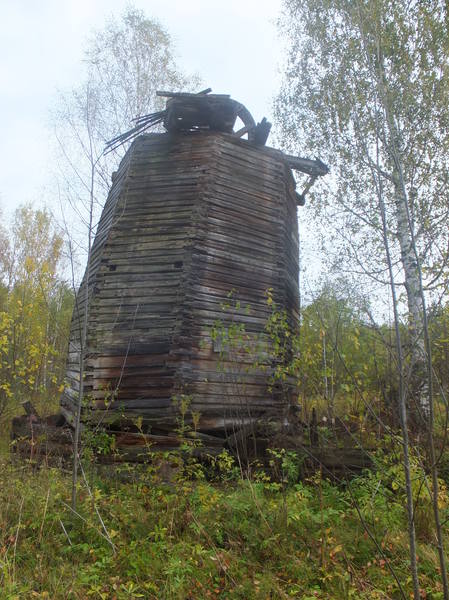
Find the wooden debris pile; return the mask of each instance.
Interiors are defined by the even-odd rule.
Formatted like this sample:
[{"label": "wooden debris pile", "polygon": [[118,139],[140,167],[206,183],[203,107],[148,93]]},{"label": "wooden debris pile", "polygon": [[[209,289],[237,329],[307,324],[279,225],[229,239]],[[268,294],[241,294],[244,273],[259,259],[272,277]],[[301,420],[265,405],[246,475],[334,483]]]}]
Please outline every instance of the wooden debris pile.
[{"label": "wooden debris pile", "polygon": [[[180,132],[193,133],[203,131],[213,131],[231,133],[238,137],[248,134],[248,140],[258,145],[265,145],[272,125],[264,118],[257,126],[251,114],[244,105],[234,100],[228,94],[210,94],[211,89],[209,88],[196,94],[190,93],[158,91],[156,95],[168,98],[165,110],[159,111],[135,118],[136,125],[128,131],[119,135],[107,143],[105,153],[110,152],[151,128],[162,123],[168,132]],[[243,126],[237,132],[233,132],[237,118],[241,119]]]},{"label": "wooden debris pile", "polygon": [[[171,481],[178,464],[170,453],[183,454],[190,458],[195,457],[210,465],[211,458],[226,449],[239,458],[239,464],[246,465],[256,458],[265,460],[265,467],[269,473],[272,455],[266,452],[268,448],[279,448],[295,452],[298,461],[302,458],[300,477],[308,476],[320,468],[325,477],[340,479],[360,474],[362,470],[373,467],[372,453],[366,449],[356,448],[352,445],[336,447],[327,441],[323,443],[316,434],[316,421],[309,424],[286,428],[267,422],[257,427],[245,426],[228,435],[226,439],[198,432],[184,432],[183,436],[176,432],[164,435],[147,434],[137,431],[108,431],[106,447],[102,428],[96,440],[94,426],[87,438],[83,437],[96,464],[100,467],[125,463],[146,463],[150,461],[156,473],[165,481]],[[12,419],[11,448],[13,455],[29,462],[36,467],[43,465],[72,468],[73,431],[62,415],[55,415],[42,419],[29,401],[23,405],[26,415]],[[274,471],[271,475],[275,478],[279,475]]]}]

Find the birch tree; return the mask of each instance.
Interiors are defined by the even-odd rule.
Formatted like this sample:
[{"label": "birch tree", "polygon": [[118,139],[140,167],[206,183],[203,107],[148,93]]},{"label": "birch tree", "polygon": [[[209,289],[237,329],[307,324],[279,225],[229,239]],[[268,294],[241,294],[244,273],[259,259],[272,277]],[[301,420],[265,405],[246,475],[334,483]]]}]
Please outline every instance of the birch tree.
[{"label": "birch tree", "polygon": [[301,146],[324,157],[332,166],[334,180],[328,193],[320,195],[321,204],[314,213],[334,220],[341,239],[332,241],[339,265],[360,277],[368,276],[380,285],[389,283],[377,197],[373,184],[371,169],[380,177],[385,204],[387,233],[390,245],[395,284],[400,285],[399,301],[404,298],[409,328],[409,337],[406,385],[410,404],[419,423],[428,418],[430,409],[426,373],[423,327],[424,310],[422,288],[433,289],[447,285],[449,197],[447,155],[449,144],[449,76],[449,44],[447,7],[443,1],[343,0],[285,0],[281,24],[290,44],[284,85],[276,104],[277,115],[287,146]]},{"label": "birch tree", "polygon": [[84,52],[85,75],[80,84],[73,88],[59,92],[57,100],[50,119],[56,142],[55,158],[57,187],[66,216],[71,223],[72,233],[78,229],[76,240],[83,248],[83,259],[87,251],[85,244],[91,201],[93,202],[93,225],[95,225],[111,184],[111,177],[127,149],[127,144],[104,157],[103,152],[107,141],[131,127],[133,119],[161,108],[164,100],[155,96],[158,89],[184,89],[188,91],[197,87],[200,79],[196,76],[184,76],[177,65],[172,41],[168,33],[160,23],[148,17],[141,11],[129,6],[119,19],[112,16],[103,28],[92,32]]}]

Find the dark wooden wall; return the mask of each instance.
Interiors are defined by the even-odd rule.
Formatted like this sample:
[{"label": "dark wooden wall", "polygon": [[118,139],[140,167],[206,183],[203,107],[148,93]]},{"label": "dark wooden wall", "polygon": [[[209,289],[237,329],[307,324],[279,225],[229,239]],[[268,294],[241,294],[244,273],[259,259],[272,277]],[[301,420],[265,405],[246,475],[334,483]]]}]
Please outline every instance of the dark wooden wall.
[{"label": "dark wooden wall", "polygon": [[[211,331],[218,320],[224,328],[245,325],[245,344],[256,346],[271,310],[267,303],[266,290],[272,287],[275,300],[280,309],[286,309],[290,324],[294,327],[298,320],[298,233],[293,176],[281,152],[265,147],[258,147],[228,134],[210,132],[198,134],[145,134],[134,141],[117,172],[99,224],[90,263],[88,327],[85,393],[89,414],[112,422],[120,416],[133,417],[140,416],[156,430],[172,429],[178,413],[175,398],[188,397],[190,415],[193,410],[200,415],[199,429],[211,430],[257,418],[267,412],[281,415],[289,403],[295,402],[293,389],[286,394],[269,389],[269,370],[254,369],[255,356],[250,352],[232,353],[231,360],[222,356],[223,342],[211,339]],[[86,276],[81,285],[73,317],[67,369],[68,386],[61,399],[62,412],[70,419],[75,410],[79,380],[79,353],[86,285]]]}]

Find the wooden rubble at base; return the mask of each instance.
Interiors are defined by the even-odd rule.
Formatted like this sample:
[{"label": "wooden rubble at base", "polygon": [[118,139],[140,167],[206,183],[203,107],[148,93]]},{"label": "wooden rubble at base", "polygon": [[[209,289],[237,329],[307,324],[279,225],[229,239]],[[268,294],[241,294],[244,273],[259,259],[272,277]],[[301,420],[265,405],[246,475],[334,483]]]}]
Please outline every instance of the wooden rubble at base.
[{"label": "wooden rubble at base", "polygon": [[[320,443],[313,430],[317,423],[313,421],[301,429],[290,427],[285,430],[272,422],[271,428],[266,421],[251,427],[244,427],[224,437],[195,432],[186,433],[183,437],[176,433],[161,435],[144,434],[137,431],[108,431],[113,442],[107,451],[90,443],[91,460],[98,466],[127,464],[159,465],[161,472],[170,467],[174,453],[196,458],[200,461],[209,463],[210,457],[227,450],[245,468],[255,459],[269,470],[269,463],[272,455],[266,452],[268,448],[282,448],[296,453],[298,457],[302,457],[301,476],[305,476],[321,469],[324,477],[342,479],[360,474],[362,470],[373,467],[369,449],[362,450],[352,446],[334,447],[328,441]],[[11,434],[11,455],[30,462],[35,467],[43,466],[72,468],[73,431],[61,414],[41,418],[28,401],[24,406],[27,414],[13,419]]]}]

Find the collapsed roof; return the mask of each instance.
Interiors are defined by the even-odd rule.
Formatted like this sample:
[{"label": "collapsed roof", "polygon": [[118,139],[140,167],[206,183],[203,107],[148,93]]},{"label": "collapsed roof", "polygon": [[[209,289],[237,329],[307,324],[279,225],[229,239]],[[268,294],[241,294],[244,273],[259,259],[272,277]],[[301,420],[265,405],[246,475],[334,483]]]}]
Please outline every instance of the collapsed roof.
[{"label": "collapsed roof", "polygon": [[[268,138],[272,125],[265,117],[257,124],[249,110],[241,103],[233,99],[227,94],[211,94],[211,87],[196,93],[158,91],[157,96],[167,98],[165,109],[135,118],[135,127],[107,142],[105,153],[111,152],[151,128],[161,124],[169,132],[179,132],[192,133],[204,131],[215,131],[227,133],[239,138],[246,135],[249,142],[257,146],[264,146]],[[329,172],[329,168],[319,159],[308,159],[292,155],[284,154],[284,158],[291,169],[307,174],[309,178],[301,194],[297,194],[297,203],[302,206],[305,201],[305,196],[318,177],[324,176]],[[244,126],[234,131],[238,117]]]}]

